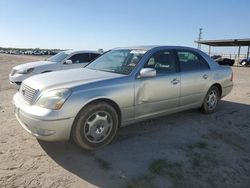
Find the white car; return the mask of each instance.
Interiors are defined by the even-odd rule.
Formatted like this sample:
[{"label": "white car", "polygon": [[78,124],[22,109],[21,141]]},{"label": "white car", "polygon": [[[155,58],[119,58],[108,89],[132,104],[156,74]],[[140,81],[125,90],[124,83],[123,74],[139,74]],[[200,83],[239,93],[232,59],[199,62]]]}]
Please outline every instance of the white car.
[{"label": "white car", "polygon": [[28,63],[22,64],[14,67],[9,75],[9,79],[11,84],[14,84],[19,88],[23,80],[24,80],[32,76],[37,74],[49,72],[62,70],[69,69],[85,67],[88,63],[94,60],[101,55],[101,53],[94,51],[80,51],[72,50],[70,51],[63,51],[49,58],[45,61],[39,61]]}]

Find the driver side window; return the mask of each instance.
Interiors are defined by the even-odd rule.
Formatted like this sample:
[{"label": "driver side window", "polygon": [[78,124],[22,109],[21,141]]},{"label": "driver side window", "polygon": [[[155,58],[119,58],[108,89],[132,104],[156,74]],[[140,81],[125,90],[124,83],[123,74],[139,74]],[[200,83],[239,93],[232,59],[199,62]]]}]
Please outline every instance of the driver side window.
[{"label": "driver side window", "polygon": [[76,54],[69,58],[71,61],[72,59],[72,63],[74,64],[81,63],[86,63],[90,62],[89,53],[83,53],[81,54]]},{"label": "driver side window", "polygon": [[158,76],[159,75],[173,73],[174,73],[177,71],[176,66],[176,64],[173,52],[170,50],[163,50],[158,52],[157,52],[153,54],[146,64],[145,63],[144,68],[154,68],[156,71]]}]

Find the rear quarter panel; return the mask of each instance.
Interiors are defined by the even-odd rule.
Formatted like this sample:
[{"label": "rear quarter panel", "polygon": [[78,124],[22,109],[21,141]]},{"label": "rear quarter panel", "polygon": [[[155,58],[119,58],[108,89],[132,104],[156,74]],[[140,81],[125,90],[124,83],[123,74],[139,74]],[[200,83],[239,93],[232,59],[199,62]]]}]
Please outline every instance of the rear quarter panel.
[{"label": "rear quarter panel", "polygon": [[231,67],[227,66],[219,66],[215,68],[213,68],[213,74],[212,81],[213,83],[217,83],[221,85],[222,89],[222,97],[228,94],[231,90],[233,86],[233,82],[231,81],[232,71]]}]

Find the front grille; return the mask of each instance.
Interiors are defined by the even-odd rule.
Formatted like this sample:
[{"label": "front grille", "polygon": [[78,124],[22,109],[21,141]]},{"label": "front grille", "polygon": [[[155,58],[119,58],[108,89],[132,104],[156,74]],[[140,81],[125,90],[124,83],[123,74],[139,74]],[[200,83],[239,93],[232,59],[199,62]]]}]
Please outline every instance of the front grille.
[{"label": "front grille", "polygon": [[24,84],[23,83],[20,89],[20,92],[26,101],[30,104],[31,104],[34,98],[38,91],[39,90],[36,90]]},{"label": "front grille", "polygon": [[12,69],[10,75],[13,76],[17,71],[18,70]]}]

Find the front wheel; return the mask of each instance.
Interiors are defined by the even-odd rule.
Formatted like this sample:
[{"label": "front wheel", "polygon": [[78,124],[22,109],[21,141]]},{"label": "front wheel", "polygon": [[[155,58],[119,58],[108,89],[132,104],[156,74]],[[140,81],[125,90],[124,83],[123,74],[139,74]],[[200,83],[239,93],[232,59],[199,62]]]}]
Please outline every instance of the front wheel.
[{"label": "front wheel", "polygon": [[212,86],[209,90],[204,100],[202,107],[202,111],[205,113],[213,113],[215,110],[217,105],[220,98],[220,94],[218,88],[216,86]]},{"label": "front wheel", "polygon": [[118,127],[118,122],[119,124],[117,112],[115,110],[112,106],[105,102],[98,102],[94,103],[88,105],[80,111],[76,118],[73,126],[72,135],[74,140],[78,145],[84,149],[92,150],[100,148],[108,144],[112,141],[116,134]]}]

